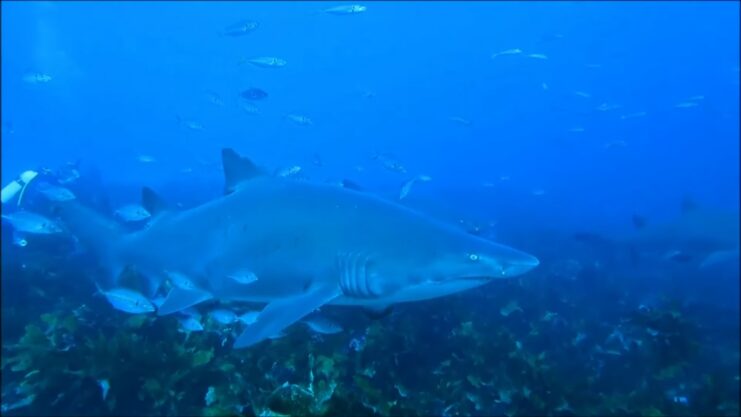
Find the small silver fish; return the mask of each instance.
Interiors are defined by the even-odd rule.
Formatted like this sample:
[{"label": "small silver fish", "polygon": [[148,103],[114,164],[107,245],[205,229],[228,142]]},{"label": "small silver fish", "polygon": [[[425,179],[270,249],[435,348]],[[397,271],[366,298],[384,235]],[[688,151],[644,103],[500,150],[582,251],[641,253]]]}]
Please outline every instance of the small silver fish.
[{"label": "small silver fish", "polygon": [[505,306],[500,309],[500,314],[505,317],[509,316],[511,314],[516,311],[520,311],[521,312],[523,311],[519,304],[516,300],[513,300]]},{"label": "small silver fish", "polygon": [[33,84],[47,83],[53,79],[50,75],[43,73],[28,73],[23,76],[22,80],[27,83]]},{"label": "small silver fish", "polygon": [[28,211],[18,211],[7,215],[2,213],[2,219],[6,220],[13,226],[16,231],[32,234],[52,234],[61,233],[63,230],[57,223],[41,215]]},{"label": "small silver fish", "polygon": [[178,319],[180,325],[181,331],[188,333],[193,332],[199,332],[204,330],[202,323],[198,319],[194,317],[186,317]]},{"label": "small silver fish", "polygon": [[253,272],[249,271],[240,271],[233,274],[226,276],[229,278],[240,284],[249,284],[254,282],[258,280],[258,278]]},{"label": "small silver fish", "polygon": [[685,102],[681,102],[675,105],[674,107],[677,108],[690,108],[698,106],[698,103],[693,101],[687,101]]},{"label": "small silver fish", "polygon": [[30,394],[20,400],[10,404],[3,403],[0,407],[0,411],[4,413],[31,405],[35,401],[36,394]]},{"label": "small silver fish", "polygon": [[140,155],[138,156],[137,157],[137,161],[143,163],[151,163],[156,162],[156,160],[153,156],[149,155]]},{"label": "small silver fish", "polygon": [[259,23],[255,21],[246,20],[242,20],[226,27],[222,33],[222,35],[234,37],[241,36],[248,34],[255,30],[259,27]]},{"label": "small silver fish", "polygon": [[518,48],[512,48],[514,49],[510,49],[495,53],[492,54],[491,57],[493,59],[499,56],[510,55],[514,55],[521,54],[522,50]]},{"label": "small silver fish", "polygon": [[238,320],[246,325],[250,325],[256,322],[258,317],[260,313],[259,311],[250,311],[238,316]]},{"label": "small silver fish", "polygon": [[98,291],[103,294],[108,301],[115,309],[132,314],[150,313],[155,311],[155,306],[148,299],[138,292],[124,288],[115,288],[108,291],[104,291],[99,288]]},{"label": "small silver fish", "polygon": [[308,117],[303,115],[293,114],[289,114],[285,117],[287,118],[294,123],[300,125],[304,126],[313,125],[313,120]]},{"label": "small silver fish", "polygon": [[299,173],[302,169],[300,166],[295,165],[281,170],[277,173],[277,176],[285,178],[288,177],[293,176]]},{"label": "small silver fish", "polygon": [[255,58],[249,59],[245,61],[256,66],[266,68],[277,68],[284,67],[287,63],[287,61],[283,59],[275,57],[257,57]]},{"label": "small silver fish", "polygon": [[605,143],[603,148],[607,149],[618,148],[622,148],[627,146],[627,142],[623,140],[618,139]]},{"label": "small silver fish", "polygon": [[204,398],[205,403],[206,407],[208,407],[214,403],[215,399],[215,389],[213,386],[209,386],[205,395]]},{"label": "small silver fish", "polygon": [[177,120],[180,125],[185,127],[191,130],[200,131],[204,130],[204,126],[200,123],[196,121],[184,119],[178,115],[176,115]]},{"label": "small silver fish", "polygon": [[74,182],[81,177],[78,168],[78,162],[68,162],[58,169],[56,173],[57,180],[59,184],[64,185],[69,184]]},{"label": "small silver fish", "polygon": [[68,189],[63,187],[55,186],[44,182],[39,184],[39,192],[43,194],[48,200],[58,202],[70,201],[76,199],[75,195]]},{"label": "small silver fish", "polygon": [[173,285],[179,288],[187,290],[191,290],[197,288],[195,284],[185,275],[181,273],[177,272],[169,271],[165,271],[165,274]]},{"label": "small silver fish", "polygon": [[255,106],[249,103],[242,103],[241,108],[245,113],[252,115],[256,115],[260,114],[260,110]]},{"label": "small silver fish", "polygon": [[98,384],[101,389],[101,392],[103,400],[105,401],[107,397],[110,388],[110,384],[108,380],[106,379],[100,379],[102,380],[98,380]]},{"label": "small silver fish", "polygon": [[546,192],[544,189],[540,188],[537,188],[532,190],[532,195],[537,196],[542,196],[546,194]]},{"label": "small silver fish", "polygon": [[113,214],[118,217],[122,220],[126,222],[135,222],[143,220],[152,216],[144,207],[136,204],[130,204],[119,208]]},{"label": "small silver fish", "polygon": [[384,168],[391,171],[403,174],[407,173],[406,169],[394,156],[389,153],[383,153],[379,154],[373,154],[371,159],[377,160],[381,163]]},{"label": "small silver fish", "polygon": [[361,13],[367,11],[367,6],[359,5],[348,5],[338,6],[330,8],[324,10],[325,13],[336,15],[345,15],[356,14]]},{"label": "small silver fish", "polygon": [[209,312],[209,316],[218,323],[226,325],[232,324],[238,321],[238,317],[233,311],[224,309],[216,309]]},{"label": "small silver fish", "polygon": [[620,116],[621,120],[625,120],[635,118],[643,117],[647,115],[647,112],[638,112],[634,113],[623,115]]},{"label": "small silver fish", "polygon": [[399,200],[403,199],[407,196],[410,191],[412,187],[417,181],[426,182],[430,181],[432,179],[426,175],[419,175],[404,183],[400,191]]},{"label": "small silver fish", "polygon": [[469,126],[473,123],[471,121],[462,117],[458,116],[452,116],[454,117],[449,117],[449,120],[465,126]]},{"label": "small silver fish", "polygon": [[604,102],[606,103],[604,103],[600,104],[596,109],[600,111],[609,111],[621,108],[622,106],[617,104]]},{"label": "small silver fish", "polygon": [[321,316],[316,316],[303,320],[303,323],[313,331],[318,333],[325,334],[335,334],[344,330],[338,323]]},{"label": "small silver fish", "polygon": [[535,53],[537,54],[531,54],[527,55],[527,57],[537,59],[546,60],[549,58],[544,54],[539,54]]},{"label": "small silver fish", "polygon": [[208,101],[217,106],[222,107],[226,104],[224,102],[222,99],[219,94],[211,91],[210,91],[205,94],[208,100]]},{"label": "small silver fish", "polygon": [[204,130],[204,126],[200,123],[195,121],[190,120],[182,122],[184,123],[182,124],[189,129],[193,130],[200,131]]}]

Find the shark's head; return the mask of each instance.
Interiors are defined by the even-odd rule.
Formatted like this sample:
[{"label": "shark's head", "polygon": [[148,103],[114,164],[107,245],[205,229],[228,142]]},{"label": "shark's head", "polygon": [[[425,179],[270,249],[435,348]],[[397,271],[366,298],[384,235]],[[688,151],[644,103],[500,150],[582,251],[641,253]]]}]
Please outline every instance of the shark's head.
[{"label": "shark's head", "polygon": [[539,260],[535,257],[519,250],[462,232],[438,229],[438,233],[430,234],[415,244],[408,242],[404,245],[394,245],[393,254],[390,250],[381,261],[376,259],[367,270],[379,280],[376,293],[389,297],[391,302],[412,301],[438,297],[455,293],[485,284],[493,280],[511,278],[526,273],[539,265]]},{"label": "shark's head", "polygon": [[417,273],[422,282],[435,283],[445,283],[459,281],[479,281],[486,282],[494,279],[509,278],[524,274],[539,265],[539,260],[534,256],[501,244],[494,243],[478,237],[465,235],[449,242],[436,250],[437,254],[433,259],[419,266]]}]

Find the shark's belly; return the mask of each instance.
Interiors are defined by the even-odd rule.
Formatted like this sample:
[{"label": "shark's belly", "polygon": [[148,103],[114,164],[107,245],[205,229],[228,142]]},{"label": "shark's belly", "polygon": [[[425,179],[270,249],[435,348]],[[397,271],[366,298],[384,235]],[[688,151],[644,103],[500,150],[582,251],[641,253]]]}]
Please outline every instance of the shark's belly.
[{"label": "shark's belly", "polygon": [[342,296],[330,303],[334,305],[359,306],[383,306],[400,303],[426,300],[445,296],[480,286],[485,284],[487,281],[482,280],[463,281],[428,284],[421,284],[403,288],[386,296],[377,298],[357,298]]}]

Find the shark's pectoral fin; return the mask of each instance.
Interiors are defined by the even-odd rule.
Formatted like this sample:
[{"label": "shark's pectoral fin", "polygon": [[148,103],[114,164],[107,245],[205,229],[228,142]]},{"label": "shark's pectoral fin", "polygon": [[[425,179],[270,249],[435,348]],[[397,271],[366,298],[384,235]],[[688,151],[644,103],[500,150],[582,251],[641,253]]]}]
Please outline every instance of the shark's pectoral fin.
[{"label": "shark's pectoral fin", "polygon": [[716,251],[711,253],[703,259],[703,261],[699,264],[699,268],[706,268],[716,264],[727,262],[733,260],[738,261],[740,253],[738,248],[735,249],[718,251]]},{"label": "shark's pectoral fin", "polygon": [[325,284],[308,289],[304,294],[293,297],[277,300],[270,303],[262,310],[253,324],[246,327],[245,331],[236,339],[233,348],[242,348],[250,346],[278,334],[284,329],[301,319],[305,316],[341,295],[341,289],[335,284]]},{"label": "shark's pectoral fin", "polygon": [[206,291],[197,289],[184,289],[177,287],[173,287],[160,307],[157,313],[161,316],[181,311],[187,308],[209,300],[213,298],[212,294]]}]

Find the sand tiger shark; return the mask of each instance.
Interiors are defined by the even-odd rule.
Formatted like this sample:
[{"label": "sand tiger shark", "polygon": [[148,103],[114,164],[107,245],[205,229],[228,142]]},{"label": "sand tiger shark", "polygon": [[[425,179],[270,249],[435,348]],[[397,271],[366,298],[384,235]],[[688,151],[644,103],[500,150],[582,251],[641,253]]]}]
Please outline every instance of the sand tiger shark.
[{"label": "sand tiger shark", "polygon": [[[177,273],[191,278],[192,288],[174,286],[158,310],[159,315],[170,314],[209,300],[254,302],[266,304],[254,322],[234,342],[234,348],[251,346],[274,335],[324,305],[343,305],[382,308],[393,304],[440,297],[482,285],[495,279],[515,277],[531,270],[540,263],[536,257],[504,245],[489,241],[372,194],[338,186],[279,178],[267,174],[248,159],[229,149],[223,149],[222,156],[226,190],[223,196],[187,210],[173,211],[149,188],[142,190],[143,205],[153,216],[148,228],[127,234],[114,222],[75,202],[63,203],[57,213],[82,244],[93,250],[110,272],[108,286],[116,286],[123,267],[133,267],[159,284],[167,274]],[[248,273],[256,279],[245,280],[233,279]]]}]

